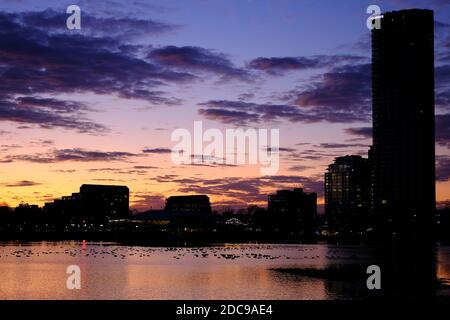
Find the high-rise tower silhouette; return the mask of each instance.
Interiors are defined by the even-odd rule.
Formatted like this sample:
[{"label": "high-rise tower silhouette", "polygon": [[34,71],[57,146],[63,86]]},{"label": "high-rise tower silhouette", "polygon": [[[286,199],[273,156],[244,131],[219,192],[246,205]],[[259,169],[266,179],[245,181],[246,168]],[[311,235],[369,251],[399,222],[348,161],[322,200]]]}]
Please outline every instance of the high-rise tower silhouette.
[{"label": "high-rise tower silhouette", "polygon": [[386,13],[380,16],[381,28],[372,30],[372,88],[373,110],[373,204],[378,223],[378,231],[396,238],[406,236],[422,237],[430,234],[435,206],[435,158],[434,135],[434,27],[433,10],[412,9]]}]

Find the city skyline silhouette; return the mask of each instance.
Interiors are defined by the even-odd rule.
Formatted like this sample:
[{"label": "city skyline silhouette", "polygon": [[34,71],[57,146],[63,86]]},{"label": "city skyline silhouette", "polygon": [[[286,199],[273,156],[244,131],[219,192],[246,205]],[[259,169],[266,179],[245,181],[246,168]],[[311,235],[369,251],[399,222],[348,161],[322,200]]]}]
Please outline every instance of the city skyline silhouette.
[{"label": "city skyline silhouette", "polygon": [[[217,210],[240,209],[251,205],[266,206],[267,194],[301,185],[306,191],[318,193],[319,213],[324,213],[324,172],[337,156],[366,155],[371,142],[370,33],[365,24],[369,14],[355,2],[344,8],[332,8],[319,4],[295,10],[299,4],[290,1],[276,9],[274,17],[284,21],[268,32],[259,29],[263,25],[247,18],[252,14],[262,22],[271,5],[258,6],[254,12],[250,4],[205,5],[180,13],[148,6],[132,18],[121,20],[121,27],[107,31],[113,20],[98,15],[105,10],[100,4],[82,7],[85,18],[80,31],[66,30],[65,25],[67,14],[57,6],[48,5],[48,9],[10,5],[1,17],[3,43],[1,49],[5,58],[4,85],[0,93],[2,105],[0,120],[2,124],[0,155],[1,189],[0,204],[14,207],[22,202],[40,205],[71,193],[84,183],[127,185],[132,190],[130,204],[133,209],[144,211],[149,208],[162,208],[166,197],[177,194],[208,194]],[[258,165],[226,166],[210,164],[173,165],[170,160],[170,151],[175,143],[170,141],[170,134],[176,127],[191,130],[195,120],[203,120],[206,128],[272,128],[280,128],[280,171],[274,176],[261,176]],[[435,17],[436,105],[436,194],[439,207],[444,207],[450,198],[448,135],[446,51],[448,27],[446,11],[438,10]],[[225,19],[214,22],[206,18],[208,11],[222,10],[238,23],[229,30]],[[324,26],[343,26],[339,36],[318,36]],[[330,10],[339,12],[326,19],[316,19],[316,28],[311,27],[310,16],[324,17]],[[403,8],[387,2],[380,6],[385,12]],[[218,28],[202,37],[200,31],[211,23]],[[229,41],[217,42],[214,33],[230,36]],[[352,19],[339,19],[349,10],[355,14]],[[196,12],[205,19],[195,19],[191,12]],[[288,17],[294,11],[297,17]]]},{"label": "city skyline silhouette", "polygon": [[[118,300],[226,300],[230,309],[234,299],[250,300],[257,308],[258,300],[274,300],[440,300],[450,298],[450,9],[448,1],[380,1],[376,6],[355,0],[333,5],[322,1],[272,0],[165,1],[83,2],[66,7],[56,0],[0,2],[0,267],[0,299]],[[209,308],[191,309],[184,304],[176,314],[218,312]]]}]

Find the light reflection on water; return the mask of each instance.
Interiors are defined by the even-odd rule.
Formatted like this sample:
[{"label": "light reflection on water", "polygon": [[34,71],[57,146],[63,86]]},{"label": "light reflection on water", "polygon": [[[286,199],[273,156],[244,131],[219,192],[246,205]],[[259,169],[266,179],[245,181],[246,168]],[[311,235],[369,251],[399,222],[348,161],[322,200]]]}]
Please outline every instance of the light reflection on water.
[{"label": "light reflection on water", "polygon": [[[372,248],[353,246],[274,244],[221,245],[206,247],[181,247],[175,248],[159,247],[123,246],[112,243],[87,243],[84,249],[81,242],[36,242],[30,243],[8,242],[0,243],[0,299],[290,299],[341,299],[358,298],[361,290],[365,290],[366,277],[356,284],[313,278],[270,270],[274,268],[314,268],[323,269],[331,266],[357,264],[366,266],[377,262]],[[438,277],[450,279],[450,247],[439,247],[437,253],[437,269]],[[67,290],[66,285],[67,276],[66,271],[67,265],[80,265],[82,290]]]}]

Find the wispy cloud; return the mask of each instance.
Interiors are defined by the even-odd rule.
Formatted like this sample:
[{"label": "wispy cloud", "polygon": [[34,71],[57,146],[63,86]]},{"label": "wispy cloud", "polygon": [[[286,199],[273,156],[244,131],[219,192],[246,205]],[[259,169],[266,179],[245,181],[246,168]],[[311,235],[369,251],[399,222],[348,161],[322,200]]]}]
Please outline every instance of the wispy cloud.
[{"label": "wispy cloud", "polygon": [[352,135],[367,139],[368,138],[372,138],[372,127],[356,127],[354,128],[346,128],[344,131],[349,134]]},{"label": "wispy cloud", "polygon": [[2,100],[0,95],[0,121],[7,121],[22,124],[33,124],[43,128],[49,129],[56,128],[73,129],[83,133],[103,134],[109,130],[104,126],[93,122],[85,118],[84,113],[88,109],[82,104],[71,101],[62,101],[55,99],[44,99],[37,97],[19,97],[15,99],[7,98]]},{"label": "wispy cloud", "polygon": [[249,73],[244,69],[236,67],[224,54],[215,52],[214,51],[199,47],[187,46],[182,47],[172,46],[167,46],[151,51],[149,57],[160,64],[166,66],[181,70],[207,72],[218,75],[224,79],[228,79],[249,80]]},{"label": "wispy cloud", "polygon": [[360,64],[358,65],[349,65],[338,67],[329,72],[322,74],[319,79],[313,82],[306,87],[293,92],[292,93],[297,105],[303,108],[312,108],[317,112],[329,114],[330,119],[337,118],[345,119],[345,113],[353,113],[359,115],[355,117],[362,121],[370,119],[371,109],[371,64]]},{"label": "wispy cloud", "polygon": [[308,57],[307,56],[293,57],[261,57],[254,59],[248,63],[248,68],[263,71],[269,75],[278,76],[284,75],[286,72],[313,69],[333,67],[343,63],[353,63],[366,61],[367,57],[352,55],[316,55]]},{"label": "wispy cloud", "polygon": [[144,153],[152,154],[165,154],[173,152],[168,148],[145,148],[141,151]]},{"label": "wispy cloud", "polygon": [[130,152],[112,151],[108,151],[88,150],[80,148],[75,148],[71,149],[56,149],[47,153],[26,154],[18,155],[9,155],[0,159],[0,162],[6,163],[9,162],[22,161],[38,163],[52,163],[70,161],[81,162],[104,161],[124,161],[132,157],[138,156],[138,154],[128,153]]},{"label": "wispy cloud", "polygon": [[217,206],[221,206],[222,202],[225,201],[227,205],[239,207],[246,207],[250,203],[265,203],[267,200],[267,195],[270,190],[274,191],[281,188],[291,188],[295,185],[303,185],[306,190],[312,192],[316,192],[322,196],[323,185],[323,181],[319,179],[310,178],[302,176],[289,176],[285,175],[254,177],[235,177],[205,178],[191,177],[187,178],[174,174],[166,174],[168,175],[159,176],[154,179],[159,183],[175,183],[179,185],[176,192],[187,194],[206,194],[220,198],[224,200],[213,203]]},{"label": "wispy cloud", "polygon": [[450,156],[446,155],[439,155],[441,156],[436,156],[436,180],[441,182],[448,181],[450,178]]},{"label": "wispy cloud", "polygon": [[[154,20],[149,18],[144,19],[137,17],[125,16],[118,13],[113,16],[96,16],[84,10],[82,19],[83,29],[83,33],[98,37],[112,37],[126,40],[132,37],[137,37],[145,35],[154,35],[172,32],[178,30],[180,27],[176,25]],[[50,8],[40,12],[24,12],[16,17],[23,25],[29,25],[41,30],[51,30],[55,33],[64,33],[66,30],[65,24],[60,22],[66,20],[67,16],[64,11],[57,11]]]},{"label": "wispy cloud", "polygon": [[367,112],[363,113],[355,113],[328,107],[321,107],[306,109],[295,105],[281,104],[264,104],[239,101],[219,100],[214,100],[200,103],[198,113],[208,119],[230,124],[241,125],[248,125],[254,123],[267,122],[281,120],[292,122],[315,123],[319,122],[346,123],[360,121],[367,121],[368,117]]},{"label": "wispy cloud", "polygon": [[363,147],[365,148],[369,146],[368,144],[354,143],[321,143],[317,145],[314,146],[318,148],[329,149],[337,149],[348,148]]},{"label": "wispy cloud", "polygon": [[40,185],[42,184],[37,182],[27,180],[24,180],[20,181],[7,183],[3,183],[3,186],[6,187],[26,187]]},{"label": "wispy cloud", "polygon": [[441,115],[436,115],[435,126],[435,130],[436,134],[435,139],[438,144],[450,148],[450,114],[443,114]]}]

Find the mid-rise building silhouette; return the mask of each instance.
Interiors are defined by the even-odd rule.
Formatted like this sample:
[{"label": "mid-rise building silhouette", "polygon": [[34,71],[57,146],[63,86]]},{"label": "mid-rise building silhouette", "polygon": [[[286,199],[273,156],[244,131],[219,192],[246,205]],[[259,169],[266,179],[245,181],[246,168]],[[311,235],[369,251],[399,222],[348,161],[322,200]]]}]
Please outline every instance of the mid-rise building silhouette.
[{"label": "mid-rise building silhouette", "polygon": [[50,203],[46,203],[44,207],[44,212],[53,215],[58,220],[70,220],[77,221],[81,219],[92,221],[104,221],[129,217],[129,189],[125,186],[84,184],[80,187],[80,193],[74,193],[70,196],[65,196]]},{"label": "mid-rise building silhouette", "polygon": [[274,194],[268,195],[268,211],[272,216],[273,223],[279,225],[280,229],[283,231],[294,233],[299,233],[305,236],[312,236],[314,231],[317,211],[317,193],[305,193],[302,188],[295,188],[292,190],[279,190]]},{"label": "mid-rise building silhouette", "polygon": [[370,195],[371,183],[371,168],[369,164],[369,160],[358,155],[349,155],[336,158],[334,162],[328,166],[327,172],[325,174],[325,211],[328,227],[336,233],[348,235],[354,235],[364,232],[369,227],[370,219],[370,205],[371,199]]},{"label": "mid-rise building silhouette", "polygon": [[377,218],[377,231],[393,237],[412,236],[425,236],[430,233],[435,206],[435,157],[434,134],[434,26],[433,11],[429,10],[412,9],[386,13],[379,17],[381,29],[372,29],[372,88],[373,110],[373,198],[374,212]]},{"label": "mid-rise building silhouette", "polygon": [[205,195],[187,195],[185,196],[169,196],[166,200],[165,210],[173,215],[186,216],[195,216],[210,215],[212,212],[209,197]]}]

